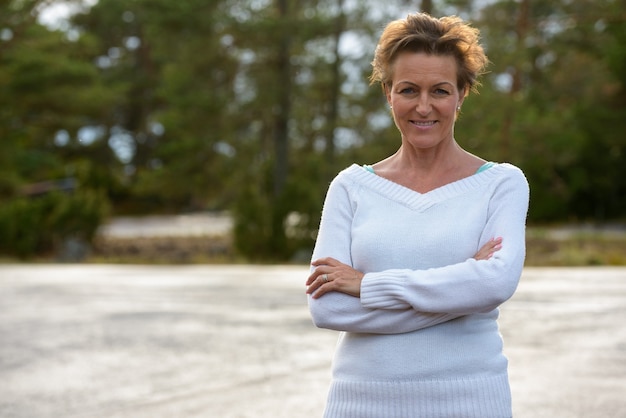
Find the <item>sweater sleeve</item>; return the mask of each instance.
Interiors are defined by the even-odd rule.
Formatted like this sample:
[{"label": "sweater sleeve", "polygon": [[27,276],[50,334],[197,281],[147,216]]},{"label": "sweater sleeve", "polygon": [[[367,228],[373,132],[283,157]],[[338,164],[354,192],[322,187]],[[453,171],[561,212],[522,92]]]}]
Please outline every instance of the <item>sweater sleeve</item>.
[{"label": "sweater sleeve", "polygon": [[[435,325],[462,316],[457,314],[420,312],[405,304],[399,308],[381,309],[363,306],[360,299],[340,292],[331,292],[318,299],[308,298],[309,308],[314,323],[317,327],[341,331],[369,333],[390,334],[409,332]],[[324,204],[320,226],[312,259],[323,257],[332,257],[345,264],[353,265],[351,254],[351,225],[356,202],[351,197],[351,193],[357,193],[357,186],[341,174],[330,184]]]},{"label": "sweater sleeve", "polygon": [[457,314],[419,312],[412,308],[398,309],[378,309],[366,308],[361,304],[360,299],[340,292],[331,292],[318,299],[309,298],[309,306],[313,321],[317,327],[339,331],[381,334],[396,334],[414,331],[442,323],[463,316]]},{"label": "sweater sleeve", "polygon": [[476,260],[471,258],[463,262],[447,266],[422,270],[395,269],[365,274],[361,286],[361,302],[364,307],[374,309],[401,309],[412,308],[421,312],[463,314],[486,312],[495,308],[511,297],[516,289],[521,275],[525,256],[525,227],[529,196],[528,184],[523,174],[518,168],[496,185],[489,202],[488,216],[480,241],[481,246],[492,237],[499,236],[503,237],[502,249],[496,252],[490,260]]}]

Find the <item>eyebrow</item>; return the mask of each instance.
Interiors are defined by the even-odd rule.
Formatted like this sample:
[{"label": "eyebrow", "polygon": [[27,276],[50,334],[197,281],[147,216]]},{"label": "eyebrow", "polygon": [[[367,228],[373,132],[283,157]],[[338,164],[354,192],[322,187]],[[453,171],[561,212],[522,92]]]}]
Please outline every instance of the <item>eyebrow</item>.
[{"label": "eyebrow", "polygon": [[[432,87],[435,87],[443,85],[449,85],[453,87],[454,87],[454,84],[450,82],[446,81],[442,81],[434,84]],[[409,84],[414,86],[418,86],[419,85],[415,83],[410,81],[404,80],[402,81],[400,81],[396,84],[404,84],[402,83]]]}]

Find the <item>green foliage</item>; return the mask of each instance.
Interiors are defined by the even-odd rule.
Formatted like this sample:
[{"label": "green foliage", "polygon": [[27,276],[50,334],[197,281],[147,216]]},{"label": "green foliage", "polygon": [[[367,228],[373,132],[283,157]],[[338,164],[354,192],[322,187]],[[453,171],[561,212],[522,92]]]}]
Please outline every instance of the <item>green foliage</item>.
[{"label": "green foliage", "polygon": [[96,231],[110,211],[108,201],[104,194],[90,190],[82,190],[72,194],[50,193],[40,197],[32,198],[21,197],[12,199],[0,206],[0,253],[8,254],[22,258],[29,258],[41,254],[58,253],[63,245],[67,240],[72,239],[88,244],[93,240]]},{"label": "green foliage", "polygon": [[[3,200],[3,237],[24,222],[39,231],[58,230],[64,236],[90,229],[62,213],[79,211],[71,203],[47,202],[61,197],[26,200],[18,195],[25,185],[55,178],[76,177],[83,188],[111,203],[113,213],[158,213],[204,210],[231,210],[235,221],[235,243],[240,253],[250,259],[279,261],[311,250],[325,191],[334,174],[351,163],[373,163],[396,151],[401,141],[378,86],[370,87],[367,79],[377,38],[384,24],[409,12],[404,1],[391,2],[328,0],[274,0],[270,1],[194,0],[102,0],[71,19],[63,30],[51,30],[38,24],[36,16],[47,1],[0,1],[0,196]],[[623,220],[626,212],[626,178],[623,164],[626,126],[626,35],[623,0],[472,1],[468,0],[433,1],[434,15],[458,13],[480,28],[491,65],[478,95],[468,97],[457,125],[456,138],[462,146],[488,160],[513,162],[524,170],[531,185],[530,222],[593,220]],[[2,252],[48,251],[59,238],[11,233],[21,251],[2,246]]]},{"label": "green foliage", "polygon": [[[515,163],[525,171],[531,186],[531,202],[529,216],[531,222],[593,221],[622,220],[626,209],[624,199],[625,173],[623,165],[616,162],[623,156],[625,143],[621,134],[626,128],[623,73],[619,71],[625,53],[623,33],[624,21],[617,2],[607,0],[570,2],[555,0],[543,2],[511,1],[502,0],[484,8],[475,23],[481,30],[492,65],[479,95],[469,98],[457,127],[459,141],[484,158]],[[527,10],[522,7],[523,3],[532,4]]]},{"label": "green foliage", "polygon": [[245,188],[233,209],[233,215],[235,220],[233,233],[236,250],[251,260],[257,261],[262,260],[273,260],[281,258],[278,254],[274,254],[270,241],[272,234],[272,208],[269,203],[267,197],[250,188]]}]

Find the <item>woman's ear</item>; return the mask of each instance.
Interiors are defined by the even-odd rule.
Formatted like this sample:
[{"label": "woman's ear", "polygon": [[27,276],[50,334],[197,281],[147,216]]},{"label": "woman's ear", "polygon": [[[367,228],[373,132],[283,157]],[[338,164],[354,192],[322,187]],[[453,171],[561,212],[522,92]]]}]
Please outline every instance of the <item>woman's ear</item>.
[{"label": "woman's ear", "polygon": [[391,95],[391,90],[389,86],[385,84],[383,86],[383,91],[384,93],[390,108],[392,108]]},{"label": "woman's ear", "polygon": [[469,95],[470,91],[470,90],[469,86],[465,86],[460,92],[460,103],[458,104],[462,104],[463,100]]},{"label": "woman's ear", "polygon": [[457,104],[457,109],[460,110],[465,99],[468,95],[469,91],[467,87],[460,91],[459,98],[459,100]]}]

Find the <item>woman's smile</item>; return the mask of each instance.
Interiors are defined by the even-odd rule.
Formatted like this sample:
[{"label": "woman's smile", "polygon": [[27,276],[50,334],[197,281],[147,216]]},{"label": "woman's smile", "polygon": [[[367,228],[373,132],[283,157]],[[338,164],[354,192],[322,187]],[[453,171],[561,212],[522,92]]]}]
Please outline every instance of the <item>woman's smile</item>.
[{"label": "woman's smile", "polygon": [[421,129],[428,129],[433,127],[433,126],[438,122],[434,120],[426,121],[411,120],[410,122],[418,128]]}]

